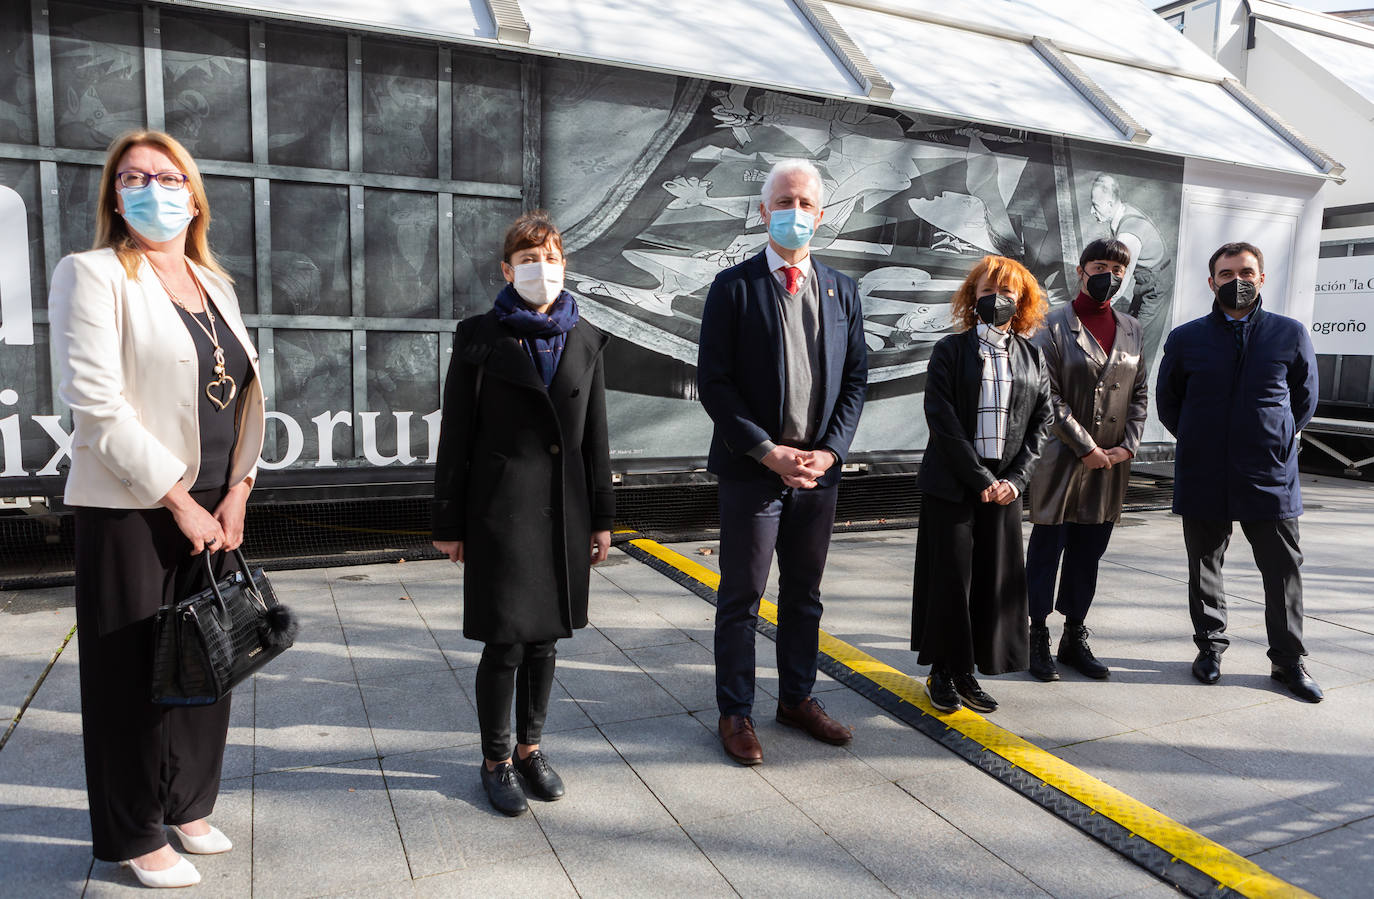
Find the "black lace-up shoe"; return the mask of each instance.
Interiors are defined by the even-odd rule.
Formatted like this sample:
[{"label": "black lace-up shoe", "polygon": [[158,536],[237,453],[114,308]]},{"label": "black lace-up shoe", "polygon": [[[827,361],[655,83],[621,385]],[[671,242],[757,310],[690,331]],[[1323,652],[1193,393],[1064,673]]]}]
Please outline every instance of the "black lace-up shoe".
[{"label": "black lace-up shoe", "polygon": [[1053,658],[1050,648],[1051,637],[1048,627],[1043,625],[1039,626],[1031,625],[1030,630],[1030,652],[1029,671],[1031,675],[1044,682],[1060,681],[1060,675]]},{"label": "black lace-up shoe", "polygon": [[1199,682],[1210,685],[1216,683],[1221,676],[1220,653],[1210,650],[1200,650],[1197,655],[1192,666],[1192,673]]},{"label": "black lace-up shoe", "polygon": [[522,760],[517,756],[513,764],[523,779],[530,793],[538,799],[548,802],[557,800],[563,797],[565,793],[564,783],[540,750],[534,750]]},{"label": "black lace-up shoe", "polygon": [[926,692],[933,707],[938,711],[947,713],[959,710],[963,706],[949,673],[943,669],[932,667],[930,674],[926,682]]},{"label": "black lace-up shoe", "polygon": [[484,762],[481,766],[481,781],[493,808],[507,816],[518,816],[528,811],[528,805],[514,766],[509,762],[504,762],[497,765],[494,770],[489,770]]},{"label": "black lace-up shoe", "polygon": [[1287,665],[1273,664],[1271,672],[1271,678],[1285,685],[1293,695],[1304,701],[1312,703],[1320,703],[1324,697],[1323,691],[1315,681],[1306,671],[1301,661]]},{"label": "black lace-up shoe", "polygon": [[992,696],[982,689],[972,673],[955,674],[952,679],[955,691],[965,706],[976,711],[986,713],[995,711],[998,707],[998,703]]},{"label": "black lace-up shoe", "polygon": [[1066,625],[1059,645],[1057,657],[1059,662],[1066,664],[1088,677],[1095,679],[1107,679],[1110,675],[1110,669],[1096,658],[1088,644],[1087,639],[1089,632],[1085,625]]}]

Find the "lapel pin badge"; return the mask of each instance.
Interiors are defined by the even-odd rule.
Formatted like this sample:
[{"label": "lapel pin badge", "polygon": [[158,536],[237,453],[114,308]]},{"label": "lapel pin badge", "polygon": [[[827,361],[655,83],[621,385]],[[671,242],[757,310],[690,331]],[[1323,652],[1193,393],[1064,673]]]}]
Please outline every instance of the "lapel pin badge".
[{"label": "lapel pin badge", "polygon": [[826,293],[830,296],[834,296],[834,289],[828,289]]}]

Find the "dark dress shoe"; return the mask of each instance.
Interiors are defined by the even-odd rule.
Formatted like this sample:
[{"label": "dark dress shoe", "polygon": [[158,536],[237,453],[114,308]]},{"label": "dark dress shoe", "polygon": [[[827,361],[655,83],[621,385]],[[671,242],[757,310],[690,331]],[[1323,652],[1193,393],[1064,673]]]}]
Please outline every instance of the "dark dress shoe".
[{"label": "dark dress shoe", "polygon": [[1060,675],[1056,666],[1050,650],[1050,634],[1048,626],[1039,626],[1031,625],[1030,630],[1030,654],[1029,671],[1031,675],[1044,682],[1060,681]]},{"label": "dark dress shoe", "polygon": [[555,801],[565,796],[565,786],[559,775],[555,772],[541,751],[536,749],[523,759],[516,756],[514,760],[514,766],[531,794],[543,801]]},{"label": "dark dress shoe", "polygon": [[1200,650],[1192,666],[1193,676],[1203,684],[1215,684],[1221,676],[1220,659],[1220,653],[1210,650]]},{"label": "dark dress shoe", "polygon": [[972,673],[954,674],[951,681],[957,694],[964,705],[973,710],[986,713],[995,711],[998,707],[998,703],[992,696],[982,689]]},{"label": "dark dress shoe", "polygon": [[1285,685],[1291,693],[1301,700],[1312,703],[1318,703],[1323,700],[1324,694],[1322,690],[1306,671],[1301,661],[1286,665],[1274,664],[1271,670],[1271,678]]},{"label": "dark dress shoe", "polygon": [[778,723],[803,730],[816,739],[834,745],[844,745],[852,741],[852,729],[836,721],[827,714],[819,700],[809,696],[795,707],[789,708],[779,701],[777,708],[776,719]]},{"label": "dark dress shoe", "polygon": [[504,762],[497,765],[494,770],[489,770],[484,762],[481,766],[481,780],[493,808],[505,815],[514,817],[525,813],[529,808],[515,768],[510,762]]},{"label": "dark dress shoe", "polygon": [[949,672],[933,667],[926,682],[926,692],[933,707],[941,712],[947,713],[956,711],[963,707]]},{"label": "dark dress shoe", "polygon": [[1110,669],[1095,657],[1087,641],[1089,632],[1085,625],[1066,625],[1058,649],[1058,661],[1074,668],[1089,678],[1098,679],[1107,679],[1110,675]]},{"label": "dark dress shoe", "polygon": [[740,764],[752,766],[762,763],[762,747],[755,733],[752,719],[747,716],[720,716],[718,729],[726,754]]}]

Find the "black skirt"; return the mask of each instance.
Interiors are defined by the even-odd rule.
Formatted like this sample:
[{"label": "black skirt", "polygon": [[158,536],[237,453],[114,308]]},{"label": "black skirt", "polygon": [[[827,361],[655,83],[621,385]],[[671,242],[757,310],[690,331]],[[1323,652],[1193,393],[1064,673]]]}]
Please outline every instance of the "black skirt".
[{"label": "black skirt", "polygon": [[919,664],[943,664],[954,674],[980,672],[989,676],[1028,668],[1028,606],[1021,527],[1021,503],[950,502],[922,492],[913,590],[912,649],[919,652]]}]

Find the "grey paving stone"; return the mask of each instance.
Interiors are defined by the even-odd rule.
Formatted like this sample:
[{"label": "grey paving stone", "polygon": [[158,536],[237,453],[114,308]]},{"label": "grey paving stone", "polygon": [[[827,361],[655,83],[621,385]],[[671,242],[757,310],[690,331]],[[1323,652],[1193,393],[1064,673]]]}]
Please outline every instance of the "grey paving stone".
[{"label": "grey paving stone", "polygon": [[927,897],[968,896],[1005,896],[1044,897],[1045,893],[978,843],[977,839],[958,830],[897,785],[887,783],[801,802],[801,809],[896,895]]},{"label": "grey paving stone", "polygon": [[0,657],[45,653],[50,657],[60,646],[75,624],[75,612],[69,597],[70,587],[9,594],[10,599],[0,599],[0,629]]},{"label": "grey paving stone", "polygon": [[757,769],[740,766],[725,756],[714,727],[715,717],[708,722],[684,714],[604,726],[600,729],[637,775],[679,824],[736,814],[786,802],[785,798],[760,776]]},{"label": "grey paving stone", "polygon": [[253,814],[253,893],[277,897],[319,895],[409,879],[409,871],[380,768],[375,761],[256,775]]},{"label": "grey paving stone", "polygon": [[688,635],[671,625],[654,611],[648,598],[642,601],[618,589],[604,589],[595,594],[589,613],[590,620],[604,636],[622,650],[640,647],[680,643],[688,639]]},{"label": "grey paving stone", "polygon": [[357,684],[325,681],[258,680],[256,687],[255,701],[256,771],[263,772],[376,757],[377,753]]},{"label": "grey paving stone", "polygon": [[515,884],[521,882],[517,872],[528,863],[550,853],[550,846],[533,814],[508,819],[491,808],[480,782],[481,751],[476,746],[392,756],[382,760],[389,793],[412,876],[418,878],[499,863]]},{"label": "grey paving stone", "polygon": [[359,679],[374,679],[426,670],[445,669],[449,666],[433,635],[399,583],[338,586],[337,580],[332,589],[351,658]]},{"label": "grey paving stone", "polygon": [[890,890],[869,869],[799,809],[790,803],[745,813],[687,823],[683,828],[740,895],[754,897],[791,897],[801,894],[817,896],[891,896]]},{"label": "grey paving stone", "polygon": [[0,811],[0,867],[4,868],[4,891],[7,895],[29,897],[68,897],[81,894],[92,867],[91,834],[85,799],[77,803],[52,804]]},{"label": "grey paving stone", "polygon": [[[23,704],[30,691],[38,682],[52,658],[52,650],[26,654],[15,654],[0,656],[0,735],[6,729]],[[5,623],[0,620],[0,627]]]},{"label": "grey paving stone", "polygon": [[0,810],[17,807],[71,804],[85,800],[85,781],[82,745],[77,661],[69,646],[54,666],[0,754]]},{"label": "grey paving stone", "polygon": [[1370,888],[1368,860],[1374,857],[1374,818],[1368,818],[1342,827],[1334,828],[1251,856],[1251,860],[1271,873],[1316,895],[1329,898],[1368,896]]},{"label": "grey paving stone", "polygon": [[716,709],[714,656],[708,648],[695,641],[690,640],[682,643],[625,650],[626,655],[685,708],[691,711]]},{"label": "grey paving stone", "polygon": [[[1013,798],[1008,787],[979,770],[967,765],[957,771],[901,782],[901,787],[959,831],[977,835],[978,843],[1036,886],[1055,896],[1110,896],[1148,888],[1156,882],[1154,876],[1106,846],[1091,839],[1069,823],[1031,801]],[[1035,834],[1035,840],[1026,840],[1026,834]]]},{"label": "grey paving stone", "polygon": [[613,652],[559,659],[555,677],[591,719],[599,724],[674,714],[684,711],[684,707],[619,650]]},{"label": "grey paving stone", "polygon": [[601,841],[560,850],[559,857],[578,894],[583,897],[673,896],[689,897],[706,896],[732,896],[736,893],[691,839],[677,826],[624,835],[614,840]]},{"label": "grey paving stone", "polygon": [[379,753],[383,756],[481,742],[476,713],[451,670],[445,669],[363,682],[361,687],[368,720]]},{"label": "grey paving stone", "polygon": [[558,642],[558,653],[560,658],[567,658],[586,655],[596,655],[618,651],[617,647],[593,625],[588,626],[574,631],[572,638],[568,639],[563,639]]},{"label": "grey paving stone", "polygon": [[560,734],[556,741],[547,741],[551,760],[567,785],[567,796],[558,802],[532,804],[531,809],[552,846],[560,855],[571,847],[599,841],[615,841],[628,836],[673,826],[675,822],[657,799],[599,731],[589,728]]},{"label": "grey paving stone", "polygon": [[525,856],[508,863],[487,865],[444,874],[415,879],[413,886],[414,895],[428,899],[447,899],[454,897],[526,896],[558,898],[578,896],[557,857],[551,851],[535,856]]}]

